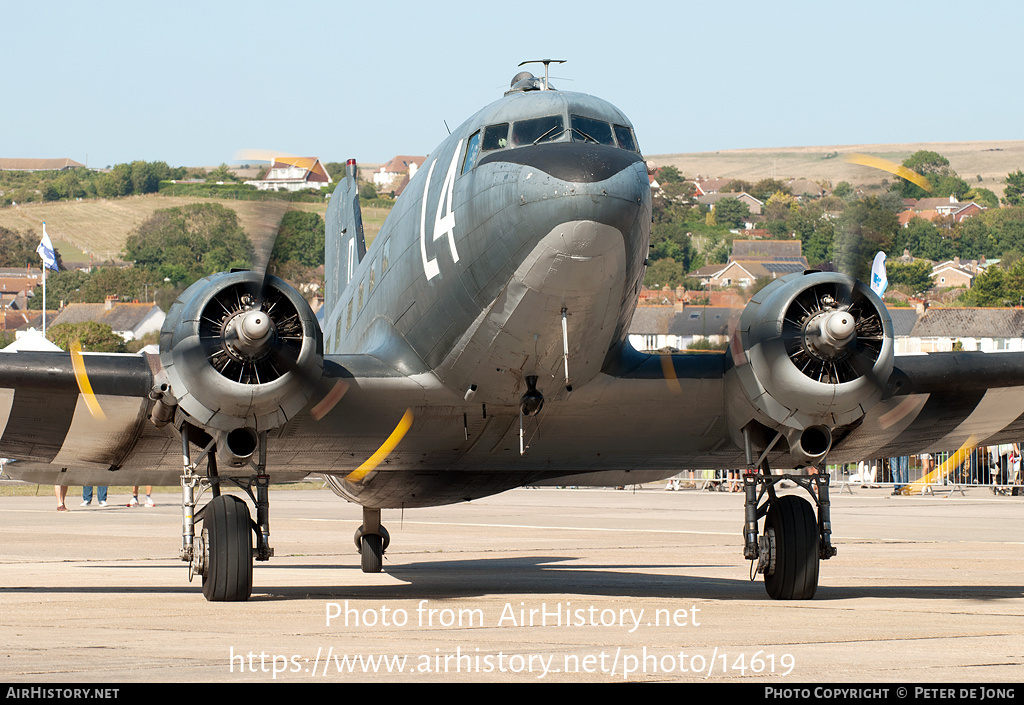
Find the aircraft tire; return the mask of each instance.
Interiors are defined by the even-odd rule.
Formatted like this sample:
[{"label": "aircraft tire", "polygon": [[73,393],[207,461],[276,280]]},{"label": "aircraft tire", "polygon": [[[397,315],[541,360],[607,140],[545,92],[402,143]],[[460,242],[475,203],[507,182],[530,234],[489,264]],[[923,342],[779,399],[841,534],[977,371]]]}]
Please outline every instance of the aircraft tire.
[{"label": "aircraft tire", "polygon": [[384,549],[382,536],[375,534],[366,534],[362,536],[361,547],[361,568],[363,573],[378,573],[382,571],[383,563],[383,555]]},{"label": "aircraft tire", "polygon": [[245,601],[250,597],[252,588],[252,547],[253,539],[249,510],[244,501],[232,495],[222,495],[212,499],[206,508],[203,521],[208,553],[206,569],[203,579],[203,593],[208,601]]},{"label": "aircraft tire", "polygon": [[786,495],[781,497],[770,506],[766,519],[765,532],[774,531],[776,548],[775,569],[771,574],[765,573],[765,586],[770,598],[783,600],[801,600],[814,598],[819,576],[819,535],[817,522],[813,509],[807,500],[793,495]]}]

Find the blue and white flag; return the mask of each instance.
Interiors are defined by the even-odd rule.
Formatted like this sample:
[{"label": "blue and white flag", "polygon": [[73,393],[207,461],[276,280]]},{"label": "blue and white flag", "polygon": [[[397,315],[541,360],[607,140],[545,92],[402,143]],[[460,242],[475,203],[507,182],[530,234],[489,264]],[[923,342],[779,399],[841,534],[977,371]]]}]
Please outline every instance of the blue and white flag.
[{"label": "blue and white flag", "polygon": [[871,273],[871,280],[870,287],[879,297],[883,296],[888,284],[886,272],[884,263],[886,256],[884,252],[879,251],[876,255],[873,262]]},{"label": "blue and white flag", "polygon": [[50,240],[46,232],[45,223],[43,223],[43,234],[42,239],[37,249],[37,251],[43,262],[44,267],[58,271],[54,249]]}]

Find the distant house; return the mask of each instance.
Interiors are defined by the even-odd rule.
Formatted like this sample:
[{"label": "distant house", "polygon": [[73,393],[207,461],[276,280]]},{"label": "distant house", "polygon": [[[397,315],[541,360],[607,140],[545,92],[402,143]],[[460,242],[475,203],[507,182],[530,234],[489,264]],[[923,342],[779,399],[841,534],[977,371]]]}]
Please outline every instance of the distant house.
[{"label": "distant house", "polygon": [[394,157],[376,171],[373,175],[373,182],[378,191],[394,191],[399,194],[418,169],[425,162],[426,157],[398,155]]},{"label": "distant house", "polygon": [[307,189],[321,189],[332,183],[332,179],[317,157],[275,157],[270,170],[264,179],[247,181],[244,183],[256,186],[258,190],[287,191],[297,191]]},{"label": "distant house", "polygon": [[968,265],[962,265],[959,257],[953,257],[955,259],[939,263],[933,266],[931,276],[934,286],[942,288],[962,287],[970,288],[976,275],[977,271]]},{"label": "distant house", "polygon": [[914,348],[913,344],[909,342],[914,327],[920,314],[916,307],[889,307],[888,311],[892,322],[894,335],[894,355],[910,354],[908,348]]},{"label": "distant house", "polygon": [[27,310],[27,298],[31,296],[41,281],[37,276],[27,276],[23,273],[14,277],[0,275],[0,304],[14,310]]},{"label": "distant house", "polygon": [[728,341],[730,323],[735,317],[737,321],[742,309],[705,306],[687,306],[675,316],[669,329],[669,336],[674,336],[679,343],[675,346],[684,351],[697,341],[706,340],[715,346]]},{"label": "distant house", "polygon": [[[16,310],[5,308],[0,313],[0,327],[6,331],[21,331],[33,328],[37,329],[41,328],[42,310]],[[52,320],[54,315],[56,315],[56,311],[47,311],[48,322]]]},{"label": "distant house", "polygon": [[795,198],[802,200],[812,198],[819,198],[825,196],[828,192],[819,183],[806,179],[792,179],[786,184]]},{"label": "distant house", "polygon": [[776,278],[809,269],[809,265],[802,253],[802,243],[798,240],[760,240],[734,240],[732,254],[725,265],[710,265],[702,268],[693,274],[710,286],[717,287],[737,285],[748,287],[760,278]]},{"label": "distant house", "polygon": [[716,204],[720,201],[727,198],[733,198],[747,205],[749,211],[751,215],[761,215],[764,203],[758,199],[745,192],[734,193],[724,192],[717,192],[713,194],[703,195],[696,198],[697,202],[708,206],[713,210]]},{"label": "distant house", "polygon": [[697,195],[699,196],[716,194],[731,183],[734,179],[698,179],[693,182],[695,186]]},{"label": "distant house", "polygon": [[54,159],[22,159],[0,158],[0,170],[11,171],[62,171],[86,166],[68,158]]},{"label": "distant house", "polygon": [[667,348],[683,350],[699,340],[707,340],[713,344],[720,344],[728,340],[730,321],[739,315],[741,309],[724,307],[694,306],[681,307],[655,306],[637,308],[629,329],[629,340],[635,349],[649,352]]},{"label": "distant house", "polygon": [[979,214],[987,208],[984,207],[975,202],[969,202],[967,203],[961,203],[959,208],[955,209],[951,214],[955,222],[960,222],[966,218]]},{"label": "distant house", "polygon": [[934,352],[947,352],[955,349],[991,352],[1024,350],[1024,308],[930,308],[918,315],[911,331],[904,339],[897,338],[897,354],[912,354]]},{"label": "distant house", "polygon": [[914,217],[919,217],[932,222],[939,217],[952,217],[955,222],[960,222],[967,218],[983,212],[986,208],[974,202],[958,202],[955,197],[952,195],[947,198],[926,198],[915,201],[905,201],[906,210],[899,215],[899,222],[905,228]]},{"label": "distant house", "polygon": [[104,303],[75,303],[67,305],[59,314],[48,322],[50,326],[65,323],[95,322],[110,325],[113,332],[128,341],[138,339],[149,333],[160,330],[166,315],[160,307],[152,303],[128,303],[109,299]]},{"label": "distant house", "polygon": [[676,314],[675,306],[639,306],[635,310],[628,334],[630,342],[635,349],[642,351],[654,351],[664,348],[678,348],[677,341],[669,338],[669,329]]}]

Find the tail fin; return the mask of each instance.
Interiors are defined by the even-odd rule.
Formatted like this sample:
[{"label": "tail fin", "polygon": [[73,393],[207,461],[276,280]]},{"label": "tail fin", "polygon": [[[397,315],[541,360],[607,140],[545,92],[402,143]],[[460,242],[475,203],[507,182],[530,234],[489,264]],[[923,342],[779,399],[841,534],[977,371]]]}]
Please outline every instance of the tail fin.
[{"label": "tail fin", "polygon": [[326,216],[325,264],[325,306],[328,317],[333,311],[353,276],[356,268],[366,254],[366,249],[359,200],[356,161],[350,158],[346,165],[346,173],[333,192]]}]

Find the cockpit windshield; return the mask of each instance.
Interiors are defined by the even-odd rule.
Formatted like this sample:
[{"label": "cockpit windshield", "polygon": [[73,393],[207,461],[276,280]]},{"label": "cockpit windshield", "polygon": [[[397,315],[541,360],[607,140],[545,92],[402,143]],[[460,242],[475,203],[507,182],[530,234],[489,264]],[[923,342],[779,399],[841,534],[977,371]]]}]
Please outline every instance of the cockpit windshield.
[{"label": "cockpit windshield", "polygon": [[609,123],[602,121],[577,115],[572,115],[570,120],[572,140],[577,141],[597,143],[612,146],[616,146],[611,127]]},{"label": "cockpit windshield", "polygon": [[484,131],[482,150],[487,151],[506,148],[508,144],[509,123],[501,123],[493,125],[487,126]]},{"label": "cockpit windshield", "polygon": [[573,114],[569,116],[569,127],[567,131],[565,115],[557,114],[489,125],[472,135],[468,143],[467,152],[463,165],[463,174],[474,167],[480,153],[545,143],[570,141],[600,144],[638,153],[639,151],[632,128],[624,125],[611,124],[604,120]]},{"label": "cockpit windshield", "polygon": [[629,151],[635,152],[639,151],[632,129],[628,127],[619,125],[615,125],[614,130],[616,138],[620,147]]},{"label": "cockpit windshield", "polygon": [[513,126],[512,133],[512,147],[538,144],[553,141],[560,137],[564,131],[564,120],[562,114],[516,121]]}]

